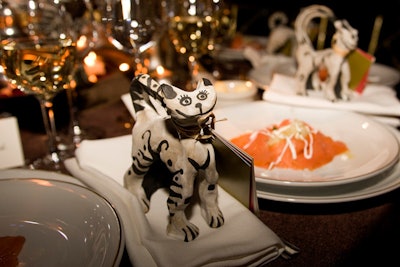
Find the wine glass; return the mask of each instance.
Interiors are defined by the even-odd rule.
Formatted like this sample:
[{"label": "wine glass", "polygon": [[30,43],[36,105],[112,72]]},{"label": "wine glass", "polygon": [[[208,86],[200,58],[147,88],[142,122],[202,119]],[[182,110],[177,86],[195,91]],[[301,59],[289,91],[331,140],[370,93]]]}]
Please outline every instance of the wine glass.
[{"label": "wine glass", "polygon": [[216,46],[229,47],[236,33],[237,26],[238,6],[234,4],[226,2],[227,1],[220,0],[218,6],[219,10],[218,15],[218,23],[215,40]]},{"label": "wine glass", "polygon": [[37,169],[62,170],[63,166],[62,161],[67,156],[67,151],[59,151],[59,140],[56,128],[53,106],[54,97],[63,90],[69,89],[75,67],[75,38],[69,31],[68,17],[61,3],[42,0],[19,1],[18,6],[14,6],[15,14],[13,18],[19,23],[20,34],[1,35],[0,51],[1,55],[1,64],[4,69],[7,79],[24,93],[33,95],[39,100],[44,125],[48,140],[48,150],[45,156],[32,162],[31,167]]},{"label": "wine glass", "polygon": [[196,88],[199,78],[199,74],[201,67],[199,59],[202,55],[206,54],[214,49],[216,32],[218,24],[219,1],[213,0],[167,0],[166,9],[169,17],[168,30],[171,40],[175,48],[178,53],[184,55],[187,61],[190,74],[190,79],[186,86],[186,90],[192,90]]},{"label": "wine glass", "polygon": [[86,57],[90,52],[101,48],[108,45],[107,37],[105,36],[105,32],[104,25],[101,25],[99,9],[105,4],[100,0],[80,0],[85,8],[85,11],[81,18],[77,19],[76,27],[78,27],[77,31],[79,36],[77,43],[78,54],[82,58]]},{"label": "wine glass", "polygon": [[156,44],[156,35],[162,32],[162,25],[160,15],[159,0],[107,0],[103,10],[103,17],[106,27],[106,31],[109,37],[110,42],[118,49],[123,51],[133,56],[135,72],[135,75],[142,73],[148,73],[149,62],[146,62],[144,56],[144,52]]}]

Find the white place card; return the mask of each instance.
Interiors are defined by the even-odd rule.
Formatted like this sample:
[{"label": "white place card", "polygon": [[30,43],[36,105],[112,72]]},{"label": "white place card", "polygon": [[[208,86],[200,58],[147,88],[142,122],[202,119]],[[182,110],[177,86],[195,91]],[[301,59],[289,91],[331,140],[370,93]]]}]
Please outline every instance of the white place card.
[{"label": "white place card", "polygon": [[21,140],[17,119],[13,117],[0,118],[0,169],[7,168],[18,167],[24,165],[24,157]]}]

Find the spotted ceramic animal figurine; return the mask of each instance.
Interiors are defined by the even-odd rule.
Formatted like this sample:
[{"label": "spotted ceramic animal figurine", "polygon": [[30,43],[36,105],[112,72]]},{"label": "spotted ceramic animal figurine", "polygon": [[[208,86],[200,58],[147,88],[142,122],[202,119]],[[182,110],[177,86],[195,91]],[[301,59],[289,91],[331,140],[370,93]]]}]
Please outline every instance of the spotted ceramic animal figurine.
[{"label": "spotted ceramic animal figurine", "polygon": [[[295,21],[295,31],[297,42],[296,58],[298,66],[296,76],[297,88],[297,93],[301,95],[306,95],[308,82],[311,78],[311,84],[313,89],[323,91],[327,99],[331,101],[337,101],[338,99],[349,100],[351,93],[349,86],[351,75],[347,57],[350,53],[356,49],[358,45],[358,31],[350,26],[346,20],[335,20],[332,10],[325,6],[321,5],[312,5],[301,11]],[[327,18],[334,22],[335,32],[332,38],[331,47],[321,50],[315,50],[307,33],[307,29],[311,21],[316,18]]]},{"label": "spotted ceramic animal figurine", "polygon": [[170,174],[169,195],[167,202],[169,213],[169,223],[167,227],[167,234],[180,240],[191,241],[199,235],[199,230],[197,226],[188,221],[185,212],[194,194],[194,188],[198,188],[198,192],[202,215],[210,227],[216,228],[224,225],[224,218],[217,202],[218,192],[217,182],[219,176],[216,167],[214,150],[212,143],[213,137],[211,133],[214,121],[213,109],[217,101],[216,93],[213,86],[209,80],[205,79],[200,80],[196,90],[188,92],[167,84],[159,84],[147,74],[143,74],[134,78],[131,84],[130,91],[136,115],[136,121],[132,131],[132,165],[127,171],[124,178],[124,186],[139,198],[144,212],[148,212],[150,205],[150,196],[146,193],[143,184],[146,174],[155,166],[163,165]]}]

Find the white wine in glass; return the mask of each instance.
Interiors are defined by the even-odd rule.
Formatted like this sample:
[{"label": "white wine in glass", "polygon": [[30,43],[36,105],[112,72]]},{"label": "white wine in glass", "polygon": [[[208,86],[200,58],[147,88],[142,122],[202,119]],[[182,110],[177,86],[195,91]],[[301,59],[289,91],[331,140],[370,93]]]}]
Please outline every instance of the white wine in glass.
[{"label": "white wine in glass", "polygon": [[25,93],[34,95],[39,101],[43,117],[43,121],[48,139],[48,154],[43,157],[32,162],[33,167],[39,169],[58,170],[62,168],[62,162],[63,156],[57,147],[57,136],[54,118],[53,105],[53,99],[59,92],[68,88],[75,65],[75,42],[69,38],[65,39],[41,38],[28,37],[24,38],[9,38],[1,42],[1,64],[9,81]]},{"label": "white wine in glass", "polygon": [[167,13],[170,17],[169,19],[168,30],[171,40],[177,52],[185,56],[187,60],[190,73],[190,80],[186,88],[188,90],[192,90],[196,88],[200,66],[198,61],[201,56],[213,50],[215,45],[214,40],[218,23],[218,1],[208,0],[169,0],[166,5]]}]

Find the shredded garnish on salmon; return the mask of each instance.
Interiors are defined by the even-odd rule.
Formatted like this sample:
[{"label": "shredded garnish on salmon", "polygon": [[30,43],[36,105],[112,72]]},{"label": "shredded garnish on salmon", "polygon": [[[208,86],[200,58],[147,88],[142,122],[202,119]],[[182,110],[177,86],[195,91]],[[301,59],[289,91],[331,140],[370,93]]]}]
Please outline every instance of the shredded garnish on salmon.
[{"label": "shredded garnish on salmon", "polygon": [[332,161],[334,157],[348,151],[347,145],[340,141],[335,141],[331,138],[314,129],[305,122],[298,120],[290,120],[286,119],[279,124],[274,125],[252,132],[243,134],[230,140],[235,144],[244,150],[254,158],[254,164],[259,167],[270,169],[277,167],[283,168],[300,169],[307,169],[312,170],[320,167]]}]

